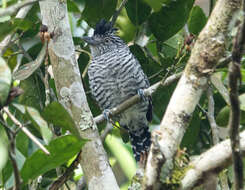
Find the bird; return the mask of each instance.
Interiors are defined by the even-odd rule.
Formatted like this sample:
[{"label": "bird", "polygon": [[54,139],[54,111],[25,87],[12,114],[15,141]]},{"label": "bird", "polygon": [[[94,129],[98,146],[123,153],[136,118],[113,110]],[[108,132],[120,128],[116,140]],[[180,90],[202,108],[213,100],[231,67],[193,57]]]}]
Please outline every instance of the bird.
[{"label": "bird", "polygon": [[150,86],[150,85],[146,75],[144,73],[139,62],[131,52],[129,48],[117,34],[117,28],[114,28],[111,22],[107,22],[104,18],[96,24],[93,36],[89,37],[84,35],[83,39],[89,46],[91,53],[92,59],[88,69],[89,84],[92,95],[98,104],[107,119],[108,119],[108,110],[122,103],[129,98],[137,94],[141,96],[141,101],[113,118],[120,124],[120,126],[128,132],[129,138],[135,159],[138,163],[141,159],[142,155],[147,154],[151,143],[151,134],[149,130],[149,123],[152,119],[152,100],[150,96],[145,97],[142,91]]}]

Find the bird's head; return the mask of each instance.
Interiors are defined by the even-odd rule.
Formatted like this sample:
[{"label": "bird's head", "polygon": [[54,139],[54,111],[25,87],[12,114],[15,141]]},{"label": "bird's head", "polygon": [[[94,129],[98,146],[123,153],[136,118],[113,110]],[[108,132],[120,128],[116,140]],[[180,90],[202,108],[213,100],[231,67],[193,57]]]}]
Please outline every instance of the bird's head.
[{"label": "bird's head", "polygon": [[92,56],[94,57],[100,55],[101,55],[109,51],[113,50],[118,47],[124,44],[122,40],[116,34],[117,29],[113,27],[111,22],[107,22],[103,19],[97,23],[95,28],[94,33],[92,37],[86,37],[88,36],[83,37],[83,40],[88,43],[88,44],[90,47]]}]

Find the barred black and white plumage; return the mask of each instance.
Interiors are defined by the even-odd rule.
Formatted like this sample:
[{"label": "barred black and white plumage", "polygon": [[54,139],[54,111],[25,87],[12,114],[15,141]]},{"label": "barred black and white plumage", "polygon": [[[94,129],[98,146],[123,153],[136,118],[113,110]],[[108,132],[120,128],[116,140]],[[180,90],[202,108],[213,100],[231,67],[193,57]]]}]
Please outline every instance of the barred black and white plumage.
[{"label": "barred black and white plumage", "polygon": [[[149,87],[149,82],[138,61],[130,51],[128,47],[115,33],[116,29],[112,27],[111,23],[104,20],[101,20],[96,26],[93,37],[85,37],[83,38],[90,46],[92,57],[92,61],[88,69],[89,82],[92,94],[102,110],[109,109],[118,105],[134,95],[136,95],[139,89],[144,89]],[[134,154],[136,161],[139,161],[141,153],[148,151],[151,141],[150,137],[151,137],[148,126],[148,121],[152,120],[152,106],[150,97],[135,105],[119,115],[116,118],[120,125],[128,131]]]}]

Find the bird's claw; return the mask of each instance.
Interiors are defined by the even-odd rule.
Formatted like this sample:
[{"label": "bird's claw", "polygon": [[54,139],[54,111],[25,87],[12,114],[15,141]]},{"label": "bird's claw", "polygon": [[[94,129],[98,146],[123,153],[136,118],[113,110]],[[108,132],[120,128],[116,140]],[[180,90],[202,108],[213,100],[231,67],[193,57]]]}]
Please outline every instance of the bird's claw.
[{"label": "bird's claw", "polygon": [[106,109],[103,111],[103,115],[106,120],[109,121],[109,117],[111,113],[112,112],[108,109]]},{"label": "bird's claw", "polygon": [[137,94],[140,96],[141,100],[146,101],[146,97],[144,93],[144,90],[143,89],[139,89],[138,91],[137,89]]}]

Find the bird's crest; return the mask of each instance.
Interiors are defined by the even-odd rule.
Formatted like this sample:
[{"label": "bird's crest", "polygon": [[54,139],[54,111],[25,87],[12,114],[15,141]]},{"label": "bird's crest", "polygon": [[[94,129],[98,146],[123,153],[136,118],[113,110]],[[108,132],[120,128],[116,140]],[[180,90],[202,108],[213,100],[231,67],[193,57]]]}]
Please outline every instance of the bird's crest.
[{"label": "bird's crest", "polygon": [[103,35],[110,34],[114,34],[117,30],[115,27],[114,29],[111,22],[107,22],[105,19],[101,19],[96,25],[95,28],[94,35]]}]

